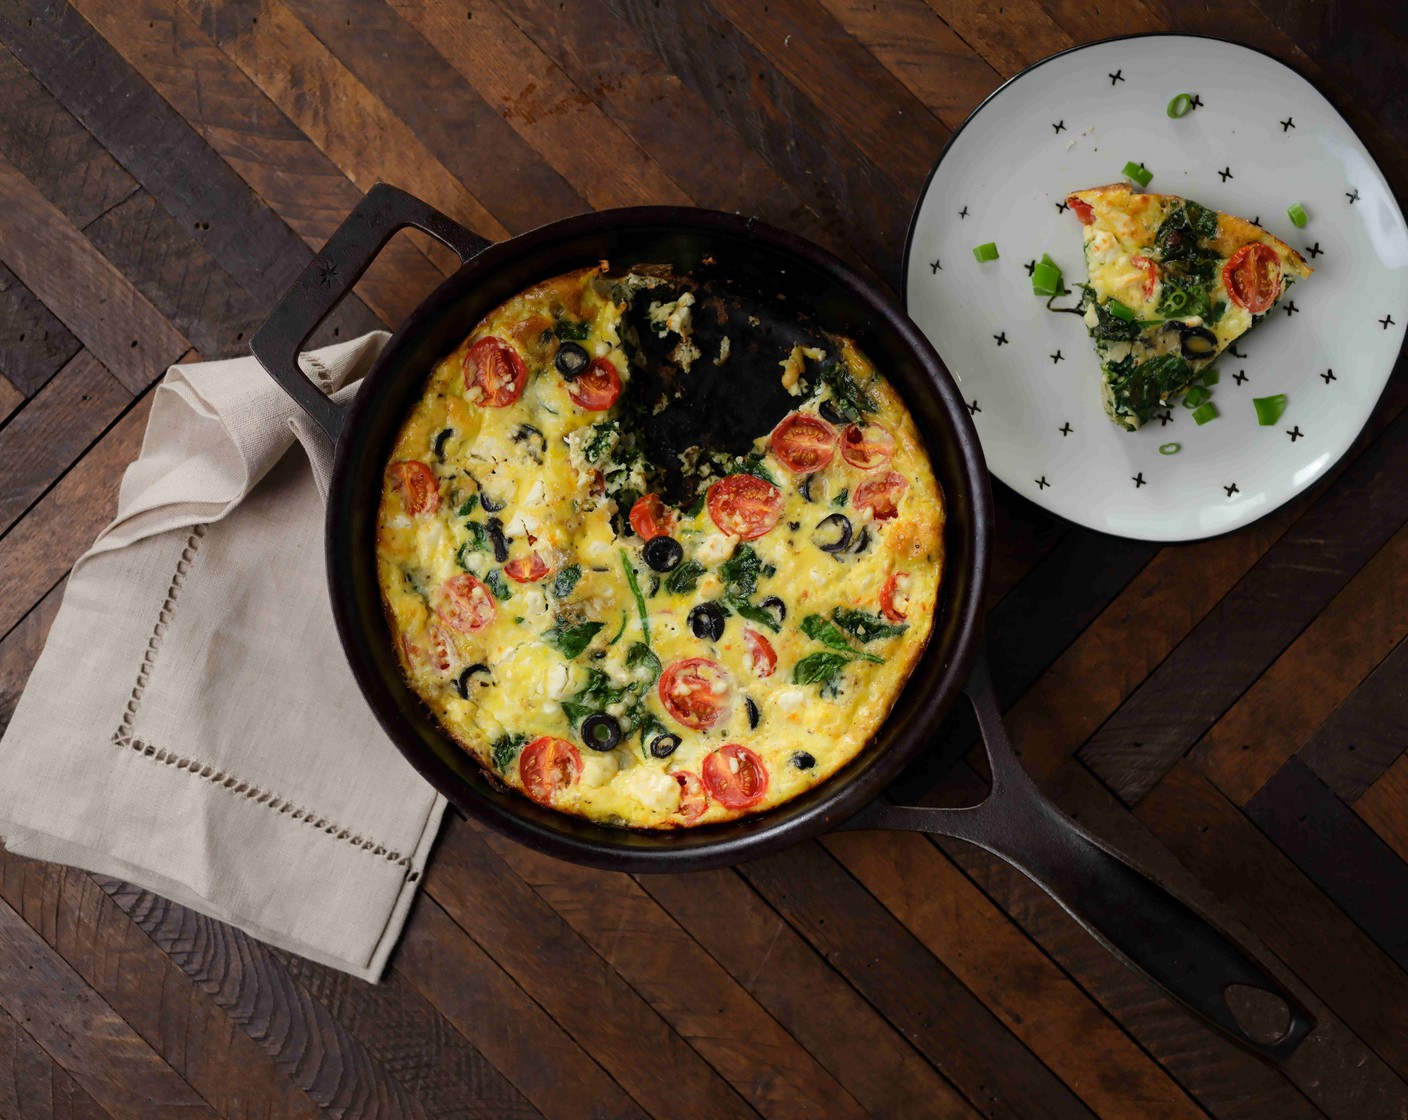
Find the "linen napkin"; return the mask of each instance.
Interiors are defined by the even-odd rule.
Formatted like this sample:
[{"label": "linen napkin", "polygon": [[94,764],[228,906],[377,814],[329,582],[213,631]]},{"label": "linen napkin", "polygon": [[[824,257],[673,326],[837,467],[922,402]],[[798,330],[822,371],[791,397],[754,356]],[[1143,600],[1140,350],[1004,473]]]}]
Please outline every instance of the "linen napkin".
[{"label": "linen napkin", "polygon": [[[244,930],[263,941],[374,982],[379,977],[406,917],[446,805],[381,732],[346,666],[328,603],[323,556],[323,506],[333,453],[327,440],[252,358],[171,367],[155,394],[142,452],[122,479],[117,517],[73,569],[52,631],[0,746],[0,835],[10,852],[119,877]],[[350,396],[389,336],[378,332],[302,356],[304,370],[336,397]]]}]

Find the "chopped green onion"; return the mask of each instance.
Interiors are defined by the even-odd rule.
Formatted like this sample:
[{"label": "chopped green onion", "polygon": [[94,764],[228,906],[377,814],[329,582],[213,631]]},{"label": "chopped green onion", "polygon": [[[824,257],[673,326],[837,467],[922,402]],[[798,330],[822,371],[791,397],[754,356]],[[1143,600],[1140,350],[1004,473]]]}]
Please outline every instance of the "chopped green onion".
[{"label": "chopped green onion", "polygon": [[1158,452],[1162,455],[1172,455],[1178,453],[1182,446],[1176,442],[1171,442],[1161,445]]},{"label": "chopped green onion", "polygon": [[1193,420],[1200,426],[1219,416],[1219,412],[1213,403],[1209,402],[1202,405],[1192,413]]},{"label": "chopped green onion", "polygon": [[1209,391],[1201,386],[1194,386],[1187,391],[1183,403],[1184,407],[1192,409],[1202,404],[1209,399],[1210,395]]},{"label": "chopped green onion", "polygon": [[1299,202],[1289,207],[1287,212],[1293,225],[1299,228],[1303,228],[1307,223],[1308,217],[1303,205]]},{"label": "chopped green onion", "polygon": [[1142,163],[1138,164],[1127,162],[1123,170],[1124,175],[1138,184],[1141,188],[1146,187],[1153,177],[1153,173],[1146,169]]},{"label": "chopped green onion", "polygon": [[1260,426],[1270,426],[1276,424],[1283,414],[1287,405],[1287,398],[1285,394],[1277,394],[1272,396],[1261,398],[1254,398],[1253,402]]},{"label": "chopped green onion", "polygon": [[1211,387],[1219,383],[1220,377],[1218,370],[1214,367],[1211,367],[1202,372],[1201,379],[1203,385]]},{"label": "chopped green onion", "polygon": [[1178,288],[1173,288],[1166,292],[1161,309],[1170,315],[1176,315],[1186,307],[1190,299],[1188,291]]},{"label": "chopped green onion", "polygon": [[1171,118],[1179,118],[1189,112],[1192,106],[1192,96],[1187,93],[1180,93],[1170,100],[1167,107],[1167,115]]},{"label": "chopped green onion", "polygon": [[1032,274],[1033,293],[1040,296],[1052,296],[1064,294],[1065,290],[1061,271],[1058,267],[1048,264],[1044,260],[1036,265]]},{"label": "chopped green onion", "polygon": [[1105,305],[1106,311],[1115,317],[1127,322],[1134,320],[1135,316],[1134,311],[1118,300],[1110,298]]},{"label": "chopped green onion", "polygon": [[998,250],[994,241],[975,247],[973,251],[975,258],[978,262],[986,262],[998,259]]}]

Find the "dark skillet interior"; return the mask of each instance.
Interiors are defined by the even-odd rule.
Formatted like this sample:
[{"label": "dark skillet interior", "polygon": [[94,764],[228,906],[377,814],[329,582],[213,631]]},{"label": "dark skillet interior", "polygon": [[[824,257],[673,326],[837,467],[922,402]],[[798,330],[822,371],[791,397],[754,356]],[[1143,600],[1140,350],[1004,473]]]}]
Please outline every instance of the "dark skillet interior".
[{"label": "dark skillet interior", "polygon": [[[975,655],[991,528],[990,492],[975,433],[951,379],[922,334],[878,288],[820,249],[794,236],[737,216],[684,208],[639,208],[574,217],[491,247],[439,287],[393,337],[356,398],[339,441],[327,515],[327,560],[334,613],[351,667],[384,729],[422,774],[464,812],[539,850],[583,863],[625,871],[676,871],[725,865],[770,852],[826,830],[870,802],[901,769],[929,745],[940,720],[959,692]],[[947,501],[946,560],[940,616],[927,650],[876,740],[840,772],[815,789],[758,817],[696,829],[652,833],[613,829],[540,807],[515,792],[495,789],[476,764],[442,730],[401,676],[380,602],[374,552],[375,517],[386,459],[403,418],[434,363],[459,342],[488,310],[535,282],[607,259],[615,271],[637,263],[669,263],[679,272],[694,271],[707,256],[747,286],[771,289],[820,325],[851,337],[900,389],[922,432]]]}]

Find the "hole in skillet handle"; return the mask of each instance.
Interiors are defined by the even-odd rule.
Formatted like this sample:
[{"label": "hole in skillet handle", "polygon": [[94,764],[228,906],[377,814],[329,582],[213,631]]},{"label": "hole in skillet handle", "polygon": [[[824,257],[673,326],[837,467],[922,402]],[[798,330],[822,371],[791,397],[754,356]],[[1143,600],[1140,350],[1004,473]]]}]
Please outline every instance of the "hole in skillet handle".
[{"label": "hole in skillet handle", "polygon": [[453,221],[443,213],[398,188],[379,182],[364,196],[273,309],[251,341],[251,351],[279,386],[302,407],[335,444],[338,438],[347,407],[331,400],[303,374],[298,363],[299,354],[312,333],[352,288],[396,231],[411,226],[432,235],[456,252],[463,264],[492,244]]}]

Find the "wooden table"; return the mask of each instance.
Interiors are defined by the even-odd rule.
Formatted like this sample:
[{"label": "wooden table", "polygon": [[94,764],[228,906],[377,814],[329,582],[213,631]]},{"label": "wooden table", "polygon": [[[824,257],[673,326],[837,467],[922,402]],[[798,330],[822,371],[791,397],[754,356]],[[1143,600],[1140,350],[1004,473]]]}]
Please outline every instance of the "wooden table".
[{"label": "wooden table", "polygon": [[[0,855],[0,1114],[5,1117],[610,1116],[878,1116],[1374,1118],[1408,1116],[1408,539],[1408,387],[1400,369],[1351,455],[1301,500],[1226,538],[1170,549],[1112,539],[1064,524],[1001,487],[990,631],[999,689],[1024,763],[1063,807],[1199,900],[1312,1006],[1321,1026],[1283,1070],[1263,1066],[1213,1035],[1111,959],[1036,888],[992,858],[959,844],[894,833],[838,835],[732,871],[640,880],[556,863],[452,820],[384,984],[368,987],[121,883]],[[391,180],[494,238],[589,208],[664,201],[752,212],[837,248],[896,286],[906,220],[936,153],[969,111],[1003,79],[1050,52],[1110,34],[1167,29],[1224,33],[1283,59],[1326,90],[1408,198],[1405,29],[1385,14],[1318,3],[1038,0],[971,6],[960,0],[663,0],[75,0],[8,0],[0,15],[0,657],[0,720],[10,713],[60,600],[65,572],[112,513],[121,469],[137,452],[155,382],[169,362],[240,354],[266,311],[372,182]],[[450,266],[444,256],[402,236],[327,327],[328,339],[399,322]],[[899,792],[945,802],[973,792],[975,769],[909,774]],[[953,721],[947,746],[962,748],[972,725]]]}]

